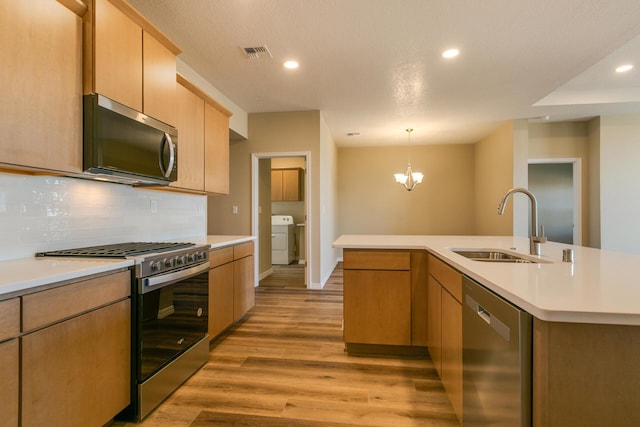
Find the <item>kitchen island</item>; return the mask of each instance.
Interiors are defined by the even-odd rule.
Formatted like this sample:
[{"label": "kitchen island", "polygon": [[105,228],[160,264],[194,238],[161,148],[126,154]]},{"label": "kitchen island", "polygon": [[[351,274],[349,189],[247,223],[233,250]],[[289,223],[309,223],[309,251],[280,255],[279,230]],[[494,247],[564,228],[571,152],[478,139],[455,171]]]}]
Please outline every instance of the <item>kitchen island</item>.
[{"label": "kitchen island", "polygon": [[[548,242],[542,245],[542,255],[536,258],[536,263],[498,263],[474,261],[456,253],[451,249],[500,249],[529,257],[529,239],[520,237],[343,235],[333,243],[335,247],[348,251],[423,251],[455,272],[467,276],[533,316],[532,368],[532,421],[535,426],[586,425],[640,425],[640,409],[634,396],[640,380],[640,372],[636,367],[640,352],[640,290],[631,269],[640,262],[640,256]],[[574,263],[562,262],[562,251],[566,247],[574,250]],[[462,329],[462,321],[453,324]]]}]

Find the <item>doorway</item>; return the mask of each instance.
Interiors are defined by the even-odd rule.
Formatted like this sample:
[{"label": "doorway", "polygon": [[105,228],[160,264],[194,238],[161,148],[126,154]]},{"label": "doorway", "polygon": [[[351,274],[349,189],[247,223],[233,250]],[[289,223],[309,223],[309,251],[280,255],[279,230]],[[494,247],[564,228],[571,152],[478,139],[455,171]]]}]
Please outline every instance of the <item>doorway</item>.
[{"label": "doorway", "polygon": [[535,194],[538,201],[538,223],[545,227],[545,234],[550,241],[577,245],[581,244],[581,231],[582,227],[581,220],[582,210],[580,176],[580,159],[530,159],[528,167],[528,186],[530,191]]},{"label": "doorway", "polygon": [[[278,286],[282,283],[289,287],[300,287],[309,288],[312,264],[310,237],[311,219],[309,213],[309,209],[311,197],[309,179],[310,152],[284,152],[280,153],[252,153],[252,232],[257,238],[256,261],[256,276],[261,286],[265,285]],[[301,195],[300,200],[272,201],[271,185],[272,169],[295,169],[303,171],[300,177]],[[272,242],[273,236],[272,215],[291,216],[293,221],[291,227],[278,226],[278,230],[288,228],[293,235],[291,244],[295,249],[295,256],[288,258],[284,263],[279,255],[276,261],[272,260]]]}]

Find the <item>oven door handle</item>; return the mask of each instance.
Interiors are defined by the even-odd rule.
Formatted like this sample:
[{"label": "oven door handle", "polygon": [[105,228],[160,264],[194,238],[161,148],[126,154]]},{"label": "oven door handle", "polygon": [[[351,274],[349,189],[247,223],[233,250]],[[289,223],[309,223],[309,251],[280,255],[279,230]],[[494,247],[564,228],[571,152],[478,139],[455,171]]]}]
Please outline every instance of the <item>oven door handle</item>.
[{"label": "oven door handle", "polygon": [[210,261],[205,262],[196,266],[170,273],[141,279],[141,287],[140,292],[143,294],[172,284],[181,280],[183,280],[210,270]]}]

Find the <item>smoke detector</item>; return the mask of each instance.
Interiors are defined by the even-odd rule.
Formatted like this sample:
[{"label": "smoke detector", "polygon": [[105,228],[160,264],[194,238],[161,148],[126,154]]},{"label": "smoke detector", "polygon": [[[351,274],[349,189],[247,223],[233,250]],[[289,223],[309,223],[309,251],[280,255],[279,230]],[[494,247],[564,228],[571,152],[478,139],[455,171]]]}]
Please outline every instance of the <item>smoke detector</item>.
[{"label": "smoke detector", "polygon": [[242,49],[246,55],[248,59],[254,60],[262,58],[274,58],[266,45],[255,47],[246,47]]}]

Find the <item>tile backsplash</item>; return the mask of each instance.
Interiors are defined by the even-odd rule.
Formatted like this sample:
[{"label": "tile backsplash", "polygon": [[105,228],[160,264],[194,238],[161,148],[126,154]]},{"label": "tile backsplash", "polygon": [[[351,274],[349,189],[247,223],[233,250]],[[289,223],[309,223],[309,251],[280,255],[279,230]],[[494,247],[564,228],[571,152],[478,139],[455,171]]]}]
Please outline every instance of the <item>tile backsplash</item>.
[{"label": "tile backsplash", "polygon": [[207,228],[206,196],[183,194],[73,178],[45,176],[35,176],[0,173],[0,261],[33,256],[34,252],[133,241],[176,241],[205,236]]}]

